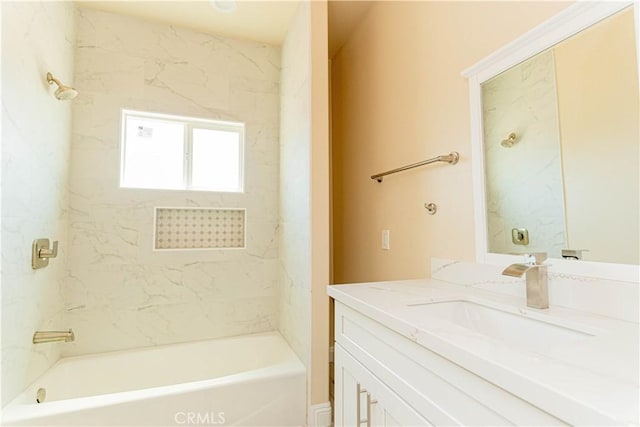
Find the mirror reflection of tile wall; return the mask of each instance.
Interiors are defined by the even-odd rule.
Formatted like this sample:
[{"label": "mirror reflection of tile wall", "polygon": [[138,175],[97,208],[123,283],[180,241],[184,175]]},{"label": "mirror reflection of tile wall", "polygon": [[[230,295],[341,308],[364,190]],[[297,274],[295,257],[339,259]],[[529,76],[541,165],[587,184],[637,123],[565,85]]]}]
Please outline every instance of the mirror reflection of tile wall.
[{"label": "mirror reflection of tile wall", "polygon": [[[490,253],[508,253],[532,251],[547,251],[551,257],[559,257],[566,244],[564,207],[562,185],[560,138],[553,56],[552,51],[547,51],[505,72],[483,85],[483,104],[485,155],[489,166],[486,170],[487,211],[489,246]],[[512,228],[526,228],[529,234],[529,244],[525,246],[513,244],[511,232]],[[516,134],[515,142],[510,148],[500,144],[512,132]]]},{"label": "mirror reflection of tile wall", "polygon": [[[637,62],[632,8],[619,13],[518,65],[483,84],[483,103],[489,252],[506,253],[546,250],[553,257],[560,257],[560,249],[586,249],[583,260],[640,265],[639,165],[640,151]],[[511,243],[511,228],[528,228],[530,244],[525,247]],[[516,142],[510,149],[499,145],[512,131],[517,134]]]}]

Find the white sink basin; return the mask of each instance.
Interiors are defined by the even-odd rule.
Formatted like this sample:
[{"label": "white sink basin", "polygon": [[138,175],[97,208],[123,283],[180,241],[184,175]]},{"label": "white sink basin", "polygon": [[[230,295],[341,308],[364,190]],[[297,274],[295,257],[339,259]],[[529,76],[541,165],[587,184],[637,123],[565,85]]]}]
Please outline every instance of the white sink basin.
[{"label": "white sink basin", "polygon": [[422,318],[427,317],[437,318],[502,342],[506,345],[540,353],[544,353],[548,349],[556,345],[571,343],[593,337],[594,334],[583,330],[553,323],[549,320],[543,320],[525,315],[513,313],[466,300],[448,301],[408,305],[409,312]]}]

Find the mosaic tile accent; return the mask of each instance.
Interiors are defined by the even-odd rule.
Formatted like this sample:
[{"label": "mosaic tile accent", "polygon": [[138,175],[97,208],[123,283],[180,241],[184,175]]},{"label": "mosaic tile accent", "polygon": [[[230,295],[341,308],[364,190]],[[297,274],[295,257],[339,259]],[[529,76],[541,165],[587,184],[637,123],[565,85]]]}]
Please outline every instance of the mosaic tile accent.
[{"label": "mosaic tile accent", "polygon": [[208,249],[231,248],[245,248],[245,209],[212,209],[190,208],[156,208],[155,235],[155,250],[172,249]]}]

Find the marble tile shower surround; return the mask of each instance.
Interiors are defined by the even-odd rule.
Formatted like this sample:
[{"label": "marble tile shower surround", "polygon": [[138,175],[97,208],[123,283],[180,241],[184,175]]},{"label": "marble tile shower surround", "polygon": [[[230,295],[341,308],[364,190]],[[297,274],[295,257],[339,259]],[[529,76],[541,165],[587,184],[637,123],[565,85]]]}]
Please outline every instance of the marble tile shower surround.
[{"label": "marble tile shower surround", "polygon": [[[278,273],[278,219],[280,48],[225,38],[123,16],[79,8],[77,19],[75,86],[81,93],[74,103],[70,199],[70,272],[64,287],[65,324],[75,329],[77,340],[64,346],[64,355],[74,355],[267,331],[277,328],[275,289]],[[119,189],[120,159],[120,108],[242,122],[246,124],[245,149],[245,193],[220,193],[127,189]],[[246,249],[206,251],[153,251],[153,222],[155,207],[247,208]]]},{"label": "marble tile shower surround", "polygon": [[[640,283],[618,281],[567,274],[549,271],[549,303],[553,306],[559,306],[637,323],[640,319]],[[456,261],[447,259],[432,258],[431,263],[432,267],[431,278],[459,285],[483,289],[493,292],[517,296],[525,298],[526,292],[525,278],[515,278],[502,275],[502,270],[507,267]],[[546,264],[552,264],[554,260],[549,260]]]},{"label": "marble tile shower surround", "polygon": [[[560,257],[561,250],[567,246],[561,165],[560,132],[558,115],[554,58],[552,51],[546,51],[506,71],[483,85],[483,112],[485,132],[485,158],[488,165],[486,174],[488,235],[490,252],[499,253],[521,252],[523,247],[513,244],[511,238],[511,228],[528,228],[530,243],[526,247],[528,251],[545,250],[555,257]],[[514,131],[518,138],[514,147],[506,148],[499,143]]]},{"label": "marble tile shower surround", "polygon": [[301,2],[289,30],[282,48],[281,134],[280,151],[280,219],[279,276],[277,292],[277,299],[279,318],[279,330],[308,369],[310,364],[311,344],[311,228],[310,194],[311,102],[311,86],[310,27],[311,11],[309,2]]},{"label": "marble tile shower surround", "polygon": [[[2,167],[2,214],[1,333],[2,405],[7,403],[53,364],[60,357],[60,346],[50,345],[33,346],[30,339],[35,330],[64,329],[61,294],[68,255],[68,167],[70,147],[71,103],[57,101],[53,95],[54,89],[46,83],[45,74],[50,71],[64,82],[73,82],[74,24],[75,12],[72,2],[2,2]],[[51,238],[60,242],[58,255],[46,269],[31,270],[31,244],[35,238]]]}]

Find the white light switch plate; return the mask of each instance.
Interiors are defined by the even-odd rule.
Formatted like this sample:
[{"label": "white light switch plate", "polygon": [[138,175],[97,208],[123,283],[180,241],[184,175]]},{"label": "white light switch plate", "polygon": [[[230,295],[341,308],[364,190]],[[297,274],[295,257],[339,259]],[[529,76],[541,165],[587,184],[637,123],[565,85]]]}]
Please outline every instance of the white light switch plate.
[{"label": "white light switch plate", "polygon": [[385,250],[390,250],[390,230],[382,230],[381,245],[382,249]]}]

